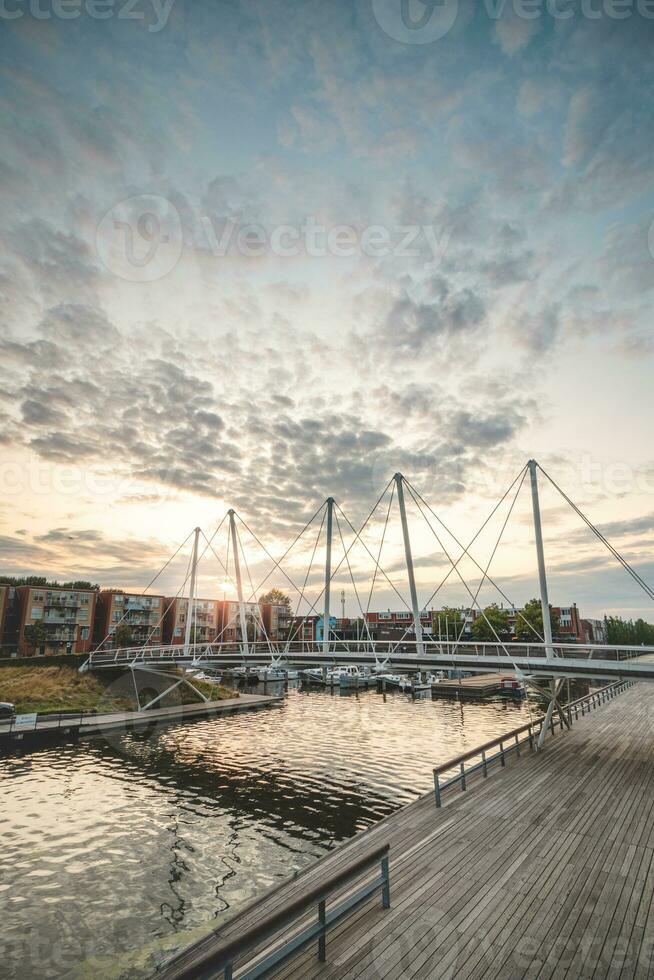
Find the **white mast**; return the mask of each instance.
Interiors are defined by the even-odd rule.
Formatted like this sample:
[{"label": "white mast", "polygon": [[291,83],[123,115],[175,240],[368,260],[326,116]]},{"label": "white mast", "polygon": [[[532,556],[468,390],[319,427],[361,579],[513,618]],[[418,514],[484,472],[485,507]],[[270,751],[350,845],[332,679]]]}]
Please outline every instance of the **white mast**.
[{"label": "white mast", "polygon": [[406,514],[403,486],[403,474],[396,473],[394,478],[396,483],[404,543],[407,572],[408,576],[416,640],[416,651],[418,655],[424,655],[424,650],[420,613],[417,596],[410,539]]},{"label": "white mast", "polygon": [[197,572],[199,536],[201,529],[196,527],[194,533],[194,538],[188,604],[184,643],[185,649],[185,654],[188,655],[191,638],[191,632],[194,610]]},{"label": "white mast", "polygon": [[230,528],[237,586],[237,593],[239,609],[239,616],[242,644],[242,648],[245,655],[249,654],[249,644],[247,632],[247,624],[245,606],[243,595],[239,555],[238,542],[235,520],[235,513],[233,509],[228,511],[230,522]]},{"label": "white mast", "polygon": [[328,655],[329,651],[330,604],[331,569],[332,547],[332,534],[333,516],[334,498],[331,497],[326,500],[327,508],[326,533],[327,537],[326,542],[325,580],[324,597],[323,632],[322,647],[323,645],[323,654]]}]

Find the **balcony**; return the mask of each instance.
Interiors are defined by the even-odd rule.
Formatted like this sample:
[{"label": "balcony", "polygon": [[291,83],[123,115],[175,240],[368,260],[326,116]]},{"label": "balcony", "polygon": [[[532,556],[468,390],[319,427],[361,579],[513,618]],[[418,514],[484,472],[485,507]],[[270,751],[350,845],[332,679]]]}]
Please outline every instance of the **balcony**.
[{"label": "balcony", "polygon": [[80,604],[79,599],[56,597],[51,597],[49,598],[46,596],[44,603],[45,608],[79,608]]}]

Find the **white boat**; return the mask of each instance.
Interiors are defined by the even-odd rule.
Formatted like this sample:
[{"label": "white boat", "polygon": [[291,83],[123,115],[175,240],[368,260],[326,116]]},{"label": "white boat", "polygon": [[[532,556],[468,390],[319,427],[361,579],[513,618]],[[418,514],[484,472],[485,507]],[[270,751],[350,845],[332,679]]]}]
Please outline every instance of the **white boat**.
[{"label": "white boat", "polygon": [[442,678],[436,675],[428,673],[425,680],[404,674],[389,674],[378,675],[378,680],[384,683],[388,687],[395,688],[408,693],[413,693],[430,690],[434,684],[439,683]]},{"label": "white boat", "polygon": [[337,666],[324,671],[320,668],[312,668],[302,671],[303,677],[313,683],[329,686],[354,687],[367,686],[370,681],[370,675],[361,671],[355,664],[346,666]]},{"label": "white boat", "polygon": [[257,676],[258,680],[265,683],[279,681],[294,680],[298,678],[299,674],[298,670],[289,670],[276,664],[271,664],[257,670]]}]

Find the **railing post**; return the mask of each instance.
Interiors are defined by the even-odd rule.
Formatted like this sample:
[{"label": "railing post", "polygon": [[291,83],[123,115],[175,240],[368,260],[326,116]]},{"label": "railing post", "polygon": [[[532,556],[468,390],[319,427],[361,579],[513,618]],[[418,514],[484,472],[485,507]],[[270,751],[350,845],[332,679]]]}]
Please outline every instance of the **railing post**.
[{"label": "railing post", "polygon": [[506,763],[505,756],[503,741],[501,739],[499,743],[500,748],[501,762],[502,767],[505,767]]},{"label": "railing post", "polygon": [[466,791],[465,763],[463,761],[460,765],[462,791]]},{"label": "railing post", "polygon": [[436,807],[439,808],[441,807],[441,796],[440,789],[439,776],[438,772],[434,771],[435,797]]},{"label": "railing post", "polygon": [[381,860],[381,869],[383,882],[382,889],[382,906],[385,910],[390,908],[390,886],[389,863],[388,855],[385,855]]},{"label": "railing post", "polygon": [[530,751],[534,752],[533,751],[534,746],[533,745],[533,732],[531,722],[528,727],[528,735]]},{"label": "railing post", "polygon": [[482,754],[483,774],[484,778],[487,778],[488,774],[487,769],[487,763],[486,754],[485,750],[482,750]]},{"label": "railing post", "polygon": [[232,980],[233,974],[233,965],[230,961],[230,963],[226,964],[224,968],[224,980]]},{"label": "railing post", "polygon": [[321,930],[319,935],[318,948],[318,955],[320,963],[326,961],[326,904],[324,899],[318,903],[318,919]]},{"label": "railing post", "polygon": [[517,756],[520,756],[520,745],[519,736],[517,733],[515,736],[516,752]]}]

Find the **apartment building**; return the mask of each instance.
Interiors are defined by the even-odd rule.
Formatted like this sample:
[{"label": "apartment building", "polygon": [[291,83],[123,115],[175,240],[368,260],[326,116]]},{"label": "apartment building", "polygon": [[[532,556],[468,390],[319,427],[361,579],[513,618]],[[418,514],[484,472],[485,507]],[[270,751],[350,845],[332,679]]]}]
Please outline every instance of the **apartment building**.
[{"label": "apartment building", "polygon": [[[395,633],[399,631],[413,631],[413,614],[409,611],[395,611],[387,610],[383,611],[366,613],[366,620],[370,629],[385,630]],[[432,612],[423,609],[420,613],[420,620],[423,631],[431,634],[433,618]]]},{"label": "apartment building", "polygon": [[591,619],[582,619],[581,624],[584,635],[584,642],[592,644],[606,644],[608,641],[605,620]]},{"label": "apartment building", "polygon": [[165,596],[128,593],[118,590],[108,590],[98,593],[93,639],[96,646],[105,649],[113,649],[114,643],[113,637],[118,625],[129,628],[129,645],[138,646],[156,646],[162,644],[165,607]]},{"label": "apartment building", "polygon": [[[191,627],[191,642],[208,643],[216,639],[220,633],[222,621],[222,603],[218,600],[198,599],[194,601],[193,617]],[[164,623],[164,644],[179,644],[184,642],[188,614],[189,598],[172,597],[166,599],[166,603]]]},{"label": "apartment building", "polygon": [[[237,642],[241,637],[239,602],[227,600],[221,603],[222,609],[222,616],[220,630],[220,642]],[[248,632],[248,638],[253,641],[265,639],[264,626],[269,615],[266,608],[267,604],[260,604],[256,602],[245,602],[246,627]]]},{"label": "apartment building", "polygon": [[270,639],[275,640],[285,639],[293,621],[293,617],[288,608],[285,604],[269,603],[259,603],[263,626],[265,633]]},{"label": "apartment building", "polygon": [[10,591],[15,594],[15,590],[13,587],[6,585],[0,585],[0,642],[2,642],[5,635],[7,616],[10,603]]},{"label": "apartment building", "polygon": [[561,642],[580,643],[585,643],[585,634],[582,626],[581,619],[577,606],[574,603],[572,606],[564,607],[552,607],[553,611],[559,617],[559,624],[557,632]]},{"label": "apartment building", "polygon": [[[9,641],[21,656],[74,654],[87,653],[92,649],[92,635],[97,593],[92,590],[72,590],[60,588],[33,586],[18,586],[16,590],[16,608],[15,627]],[[30,634],[34,632],[27,627],[41,625],[40,636],[36,644]]]}]

